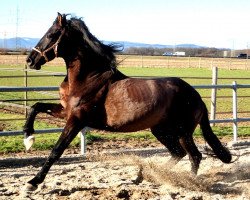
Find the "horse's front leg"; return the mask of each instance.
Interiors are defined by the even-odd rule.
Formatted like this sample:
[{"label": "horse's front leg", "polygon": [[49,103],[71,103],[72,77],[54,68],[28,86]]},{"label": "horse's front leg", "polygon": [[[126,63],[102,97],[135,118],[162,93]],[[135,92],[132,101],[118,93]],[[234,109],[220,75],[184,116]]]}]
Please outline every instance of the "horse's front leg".
[{"label": "horse's front leg", "polygon": [[48,158],[44,164],[41,169],[34,178],[29,181],[27,185],[26,190],[32,191],[36,189],[37,189],[38,184],[42,183],[44,180],[49,170],[55,161],[58,160],[68,146],[71,142],[76,136],[80,130],[84,128],[84,123],[80,123],[82,122],[77,117],[73,116],[68,119],[65,127],[59,139],[51,152],[50,156]]},{"label": "horse's front leg", "polygon": [[47,103],[36,103],[31,107],[31,111],[30,111],[25,124],[23,128],[24,134],[24,143],[27,151],[30,147],[31,147],[34,141],[34,136],[31,135],[34,133],[34,124],[35,118],[38,113],[46,113],[58,118],[65,118],[66,115],[63,107],[61,104]]}]

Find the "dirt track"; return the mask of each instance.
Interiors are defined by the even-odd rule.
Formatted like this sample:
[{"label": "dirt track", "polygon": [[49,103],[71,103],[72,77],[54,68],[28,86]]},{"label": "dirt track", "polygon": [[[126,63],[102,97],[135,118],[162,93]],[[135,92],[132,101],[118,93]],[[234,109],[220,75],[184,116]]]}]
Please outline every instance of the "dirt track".
[{"label": "dirt track", "polygon": [[199,172],[197,177],[192,176],[190,172],[190,163],[187,156],[172,170],[168,168],[168,162],[169,156],[167,152],[160,149],[158,152],[150,150],[146,151],[139,151],[132,154],[128,152],[121,154],[96,154],[94,155],[89,152],[86,158],[79,157],[79,155],[67,155],[62,157],[51,169],[45,180],[36,191],[31,193],[23,191],[25,183],[35,175],[44,161],[44,157],[26,157],[4,158],[0,159],[0,199],[99,199],[185,199],[201,200],[206,199],[244,199],[246,200],[250,198],[250,146],[247,144],[240,147],[230,147],[233,153],[240,156],[236,162],[229,164],[224,164],[214,158],[204,155],[201,164]]}]

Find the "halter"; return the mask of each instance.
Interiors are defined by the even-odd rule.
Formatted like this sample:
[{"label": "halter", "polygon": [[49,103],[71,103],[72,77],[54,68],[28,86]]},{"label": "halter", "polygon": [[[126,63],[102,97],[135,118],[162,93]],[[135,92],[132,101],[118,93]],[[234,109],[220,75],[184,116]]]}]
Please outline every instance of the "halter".
[{"label": "halter", "polygon": [[60,42],[63,35],[64,35],[65,29],[64,29],[58,39],[52,46],[45,50],[44,51],[40,50],[39,51],[39,47],[35,48],[37,47],[33,47],[32,49],[37,52],[43,57],[45,58],[46,62],[49,62],[49,60],[47,56],[46,57],[46,53],[52,49],[54,50],[54,53],[57,58],[58,56],[58,46]]}]

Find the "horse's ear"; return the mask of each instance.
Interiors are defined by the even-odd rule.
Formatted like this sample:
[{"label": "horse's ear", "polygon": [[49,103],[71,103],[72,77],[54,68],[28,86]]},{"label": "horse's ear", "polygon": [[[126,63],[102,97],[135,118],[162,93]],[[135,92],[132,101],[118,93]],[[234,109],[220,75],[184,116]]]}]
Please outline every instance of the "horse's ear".
[{"label": "horse's ear", "polygon": [[57,22],[57,24],[62,27],[65,26],[66,22],[66,15],[63,14],[62,16],[58,11]]}]

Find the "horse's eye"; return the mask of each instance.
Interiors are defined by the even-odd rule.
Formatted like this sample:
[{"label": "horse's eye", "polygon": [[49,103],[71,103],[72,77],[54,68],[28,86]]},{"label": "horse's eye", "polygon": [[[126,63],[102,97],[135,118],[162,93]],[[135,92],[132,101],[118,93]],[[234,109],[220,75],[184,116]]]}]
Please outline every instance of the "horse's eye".
[{"label": "horse's eye", "polygon": [[58,31],[54,33],[48,33],[46,37],[49,39],[52,39],[58,36],[59,36],[60,32],[61,31]]}]

